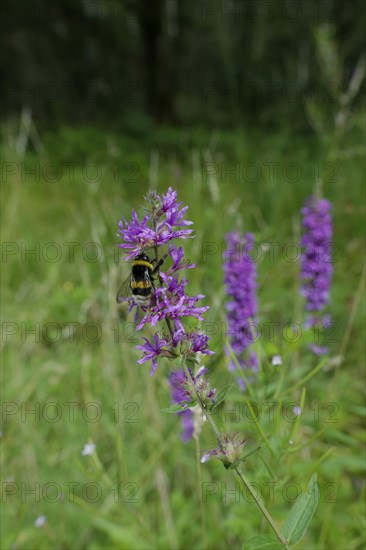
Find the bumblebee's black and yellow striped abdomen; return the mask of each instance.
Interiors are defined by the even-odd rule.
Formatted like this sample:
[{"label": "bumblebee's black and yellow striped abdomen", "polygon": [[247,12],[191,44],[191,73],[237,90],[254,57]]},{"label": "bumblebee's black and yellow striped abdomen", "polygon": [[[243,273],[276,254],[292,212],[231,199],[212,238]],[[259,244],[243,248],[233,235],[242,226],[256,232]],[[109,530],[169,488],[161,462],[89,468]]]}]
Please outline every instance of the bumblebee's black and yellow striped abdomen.
[{"label": "bumblebee's black and yellow striped abdomen", "polygon": [[142,303],[146,303],[150,297],[152,290],[152,282],[151,275],[152,277],[153,266],[146,255],[140,254],[133,263],[132,267],[131,282],[130,282],[132,294],[137,301]]}]

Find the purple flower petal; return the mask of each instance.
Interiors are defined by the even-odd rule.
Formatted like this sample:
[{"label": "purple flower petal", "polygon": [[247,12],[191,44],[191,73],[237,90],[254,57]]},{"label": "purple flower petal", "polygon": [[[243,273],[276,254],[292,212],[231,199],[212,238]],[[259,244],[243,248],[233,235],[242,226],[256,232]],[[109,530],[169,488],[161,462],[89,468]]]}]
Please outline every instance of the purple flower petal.
[{"label": "purple flower petal", "polygon": [[[258,368],[258,360],[254,352],[249,352],[249,347],[253,341],[251,327],[256,320],[257,310],[257,301],[256,292],[257,286],[256,277],[256,266],[249,253],[253,247],[254,241],[253,235],[249,233],[243,235],[233,232],[226,235],[227,247],[225,252],[224,277],[227,294],[230,299],[226,304],[228,327],[227,333],[230,337],[230,343],[239,364],[242,369],[256,372]],[[235,371],[237,368],[234,362],[230,361],[228,367],[230,371]],[[239,377],[239,387],[244,390],[243,383]],[[225,354],[230,355],[227,348]]]},{"label": "purple flower petal", "polygon": [[[302,281],[301,294],[305,300],[305,310],[316,313],[306,318],[305,327],[310,328],[318,324],[324,328],[329,327],[331,322],[330,315],[320,316],[320,312],[329,304],[329,293],[332,275],[331,252],[332,225],[331,214],[331,203],[325,199],[320,199],[313,196],[306,201],[305,206],[301,209],[303,233],[301,240],[303,251],[301,258],[301,270],[300,277]],[[313,344],[309,348],[315,355],[322,355],[328,352],[327,348]]]}]

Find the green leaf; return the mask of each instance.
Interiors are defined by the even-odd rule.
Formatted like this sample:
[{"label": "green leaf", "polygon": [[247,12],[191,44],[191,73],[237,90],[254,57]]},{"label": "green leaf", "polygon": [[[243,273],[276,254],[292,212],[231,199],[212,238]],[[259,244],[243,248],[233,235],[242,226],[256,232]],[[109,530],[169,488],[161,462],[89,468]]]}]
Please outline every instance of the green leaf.
[{"label": "green leaf", "polygon": [[242,457],[233,463],[231,463],[228,469],[233,469],[237,467],[239,465],[247,460],[247,458],[259,450],[260,450],[261,447],[258,447],[246,455]]},{"label": "green leaf", "polygon": [[115,542],[121,550],[137,550],[146,547],[148,541],[139,538],[135,532],[131,532],[129,526],[125,526],[101,517],[94,517],[92,522],[96,529],[99,529],[108,535],[109,539]]},{"label": "green leaf", "polygon": [[231,389],[233,386],[233,384],[229,384],[231,385],[226,386],[219,392],[211,409],[211,411],[215,410],[224,400],[227,394]]},{"label": "green leaf", "polygon": [[246,461],[246,459],[244,456],[236,461],[230,464],[231,465],[227,468],[229,469],[233,469],[237,468],[240,464]]},{"label": "green leaf", "polygon": [[286,547],[275,538],[267,536],[257,536],[252,538],[248,541],[243,544],[243,550],[282,550]]},{"label": "green leaf", "polygon": [[144,539],[140,538],[139,534],[134,531],[131,531],[130,525],[121,525],[121,522],[117,523],[115,519],[103,514],[95,515],[95,508],[75,495],[74,500],[75,504],[87,513],[91,519],[91,525],[107,534],[109,539],[116,543],[117,547],[122,550],[138,550],[142,548],[147,548],[151,546],[150,542]]},{"label": "green leaf", "polygon": [[300,496],[290,511],[283,527],[282,532],[284,536],[290,544],[296,544],[301,541],[318,505],[319,499],[319,489],[316,481],[317,477],[316,472],[311,478],[308,487],[307,493]]},{"label": "green leaf", "polygon": [[173,403],[170,407],[163,409],[162,408],[162,412],[172,413],[176,413],[184,411],[195,405],[197,403],[194,401],[192,401],[188,403],[184,403],[184,405],[178,403],[174,404]]},{"label": "green leaf", "polygon": [[200,365],[200,361],[195,357],[195,355],[191,356],[186,357],[186,362],[188,363],[192,363],[194,365]]}]

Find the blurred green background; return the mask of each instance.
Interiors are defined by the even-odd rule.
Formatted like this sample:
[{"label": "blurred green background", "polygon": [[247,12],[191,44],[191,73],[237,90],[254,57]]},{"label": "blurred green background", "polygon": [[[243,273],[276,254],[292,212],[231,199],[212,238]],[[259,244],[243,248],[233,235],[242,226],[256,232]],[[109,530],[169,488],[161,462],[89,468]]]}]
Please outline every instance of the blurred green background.
[{"label": "blurred green background", "polygon": [[[206,360],[212,384],[219,388],[234,381],[224,359],[225,329],[222,251],[225,232],[237,228],[253,232],[261,247],[257,263],[259,283],[259,323],[278,323],[272,340],[265,328],[257,347],[264,363],[251,397],[263,411],[258,421],[274,452],[270,453],[244,405],[247,396],[234,388],[216,418],[263,448],[244,464],[247,477],[256,483],[273,516],[281,526],[299,489],[304,490],[316,470],[322,499],[300,549],[360,549],[365,547],[364,420],[364,241],[365,5],[364,0],[242,1],[140,0],[6,0],[1,6],[1,46],[2,370],[2,430],[1,434],[2,548],[17,549],[181,548],[240,549],[246,539],[268,530],[255,505],[241,492],[218,461],[198,466],[198,456],[216,443],[205,427],[199,442],[181,443],[179,418],[161,412],[170,402],[167,374],[175,365],[162,361],[153,379],[147,366],[138,366],[135,346],[150,330],[136,334],[126,308],[115,303],[116,290],[129,271],[116,247],[118,219],[130,217],[131,207],[142,213],[143,196],[150,188],[164,193],[171,184],[188,209],[197,237],[185,243],[186,255],[198,265],[188,273],[190,294],[203,292],[210,307],[203,327],[211,336],[215,356]],[[336,332],[329,336],[330,357],[307,382],[301,382],[318,364],[306,346],[316,335],[305,330],[297,343],[291,343],[282,330],[290,322],[303,323],[303,305],[299,296],[299,260],[291,261],[286,245],[300,240],[300,206],[316,188],[333,203],[335,255],[330,311]],[[300,422],[292,423],[291,404],[299,402],[305,398]],[[271,367],[269,360],[276,353],[283,356],[283,367]],[[97,445],[91,457],[80,454],[87,442]],[[272,418],[265,403],[280,402]]]}]

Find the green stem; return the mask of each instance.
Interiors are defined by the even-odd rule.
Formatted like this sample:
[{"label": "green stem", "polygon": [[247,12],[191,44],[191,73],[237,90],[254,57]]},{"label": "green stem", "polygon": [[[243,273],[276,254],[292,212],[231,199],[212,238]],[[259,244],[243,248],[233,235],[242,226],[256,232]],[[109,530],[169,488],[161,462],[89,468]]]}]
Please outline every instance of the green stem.
[{"label": "green stem", "polygon": [[[265,506],[251,486],[250,482],[245,475],[241,473],[237,467],[232,469],[238,477],[243,485],[248,489],[262,513],[281,543],[285,545],[286,550],[289,548],[286,540],[283,536],[272,517]],[[206,406],[202,401],[195,387],[194,382],[183,357],[182,361],[182,365],[185,373],[192,386],[197,402],[206,418],[211,428],[217,437],[219,446],[222,448],[221,434],[213,418],[208,413]]]},{"label": "green stem", "polygon": [[301,386],[303,385],[314,376],[317,372],[323,368],[323,367],[329,360],[328,358],[324,358],[319,362],[317,366],[313,369],[298,382],[294,385],[287,389],[285,389],[283,393],[286,394],[291,393]]},{"label": "green stem", "polygon": [[182,365],[188,380],[190,380],[195,397],[200,407],[203,414],[207,420],[207,421],[217,437],[219,445],[221,446],[220,432],[217,427],[214,421],[211,417],[205,405],[202,401],[197,391],[195,386],[190,372],[183,357],[182,361]]},{"label": "green stem", "polygon": [[269,442],[260,425],[252,408],[251,404],[249,400],[246,400],[246,403],[255,424],[256,428],[261,436],[263,440],[270,452],[273,457],[274,452]]},{"label": "green stem", "polygon": [[165,318],[167,325],[168,329],[172,339],[174,334],[173,329],[171,325],[171,319],[168,317]]},{"label": "green stem", "polygon": [[238,468],[233,468],[234,472],[235,472],[242,482],[245,487],[249,490],[256,503],[265,517],[267,521],[278,538],[281,543],[284,544],[286,549],[289,548],[286,540],[283,536],[272,517],[256,493],[253,489],[250,482],[243,473],[239,472]]},{"label": "green stem", "polygon": [[301,415],[304,408],[306,392],[305,386],[302,390],[300,401],[300,408],[301,412],[299,417],[297,417],[295,422],[294,422],[291,430],[289,439],[293,441],[295,441],[297,434],[301,421]]},{"label": "green stem", "polygon": [[364,264],[363,270],[361,274],[359,285],[354,298],[351,309],[347,325],[341,345],[339,353],[342,359],[342,364],[344,361],[344,356],[349,340],[354,322],[356,315],[358,306],[362,295],[362,291],[364,287],[364,282],[366,270],[366,266]]},{"label": "green stem", "polygon": [[197,473],[198,488],[201,490],[198,490],[198,497],[200,510],[201,526],[202,536],[203,548],[207,548],[206,527],[204,509],[202,497],[202,477],[200,458],[200,450],[199,435],[195,436],[196,451]]},{"label": "green stem", "polygon": [[229,354],[235,365],[237,369],[239,374],[244,381],[249,394],[250,394],[250,397],[255,398],[254,393],[250,383],[245,375],[244,371],[240,365],[228,339],[226,339],[226,345],[228,349],[229,353]]},{"label": "green stem", "polygon": [[277,481],[277,477],[271,467],[265,459],[261,453],[258,454],[259,458],[268,472],[270,476],[271,476],[273,481]]}]

